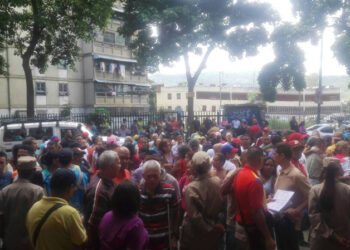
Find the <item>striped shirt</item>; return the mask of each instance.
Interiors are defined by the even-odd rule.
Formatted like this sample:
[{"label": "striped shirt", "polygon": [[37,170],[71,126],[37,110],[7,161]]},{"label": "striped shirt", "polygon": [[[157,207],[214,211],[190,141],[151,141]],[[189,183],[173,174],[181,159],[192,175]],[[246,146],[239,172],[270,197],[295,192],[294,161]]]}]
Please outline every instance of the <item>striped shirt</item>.
[{"label": "striped shirt", "polygon": [[170,218],[172,218],[171,213],[177,209],[178,209],[179,201],[177,194],[174,187],[170,184],[160,183],[156,190],[155,194],[152,196],[146,193],[145,184],[140,185],[141,199],[141,204],[139,212],[139,217],[143,220],[145,228],[146,228],[149,234],[149,243],[146,249],[158,250],[165,249],[169,249],[169,234],[168,211],[168,207],[169,205],[170,213]]}]

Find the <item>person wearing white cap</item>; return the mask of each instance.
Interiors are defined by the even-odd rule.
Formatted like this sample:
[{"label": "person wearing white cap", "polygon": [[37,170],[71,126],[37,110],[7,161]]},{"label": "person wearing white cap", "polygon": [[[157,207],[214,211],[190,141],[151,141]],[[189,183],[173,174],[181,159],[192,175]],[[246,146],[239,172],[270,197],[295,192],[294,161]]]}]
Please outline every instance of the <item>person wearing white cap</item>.
[{"label": "person wearing white cap", "polygon": [[2,236],[4,240],[4,245],[5,249],[32,249],[29,237],[25,225],[25,221],[27,213],[33,204],[42,198],[44,194],[43,188],[37,185],[30,183],[30,179],[34,174],[37,162],[35,157],[29,156],[23,156],[17,159],[18,180],[17,181],[9,185],[0,191],[0,232],[4,233]]},{"label": "person wearing white cap", "polygon": [[194,249],[211,250],[218,249],[219,241],[225,230],[224,229],[223,225],[218,223],[219,218],[218,217],[219,213],[222,209],[223,201],[220,192],[220,180],[216,177],[212,177],[209,175],[210,165],[210,160],[208,154],[204,152],[198,152],[193,155],[192,161],[193,173],[195,173],[196,178],[187,186],[185,193],[186,212],[184,216],[182,237],[181,242],[181,249]]}]

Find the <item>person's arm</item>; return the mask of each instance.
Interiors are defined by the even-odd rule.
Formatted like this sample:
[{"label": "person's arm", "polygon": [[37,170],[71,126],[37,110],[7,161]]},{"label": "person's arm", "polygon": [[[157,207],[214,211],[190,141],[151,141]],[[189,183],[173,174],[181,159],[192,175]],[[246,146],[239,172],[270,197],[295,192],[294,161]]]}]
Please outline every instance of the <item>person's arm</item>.
[{"label": "person's arm", "polygon": [[302,195],[303,200],[300,204],[300,205],[295,208],[289,208],[284,212],[293,218],[300,216],[305,208],[307,208],[308,204],[308,198],[311,187],[307,180],[305,176],[300,174],[295,178],[295,182],[298,189],[297,191]]},{"label": "person's arm", "polygon": [[252,210],[252,214],[256,225],[259,230],[263,235],[265,239],[265,242],[267,249],[275,249],[275,245],[276,245],[271,235],[267,225],[266,222],[265,215],[263,211],[263,199],[264,193],[262,184],[258,181],[251,183],[251,184],[248,189],[248,195],[247,200],[248,198],[249,205]]},{"label": "person's arm", "polygon": [[85,247],[87,243],[87,235],[84,227],[80,218],[79,214],[77,210],[74,210],[71,215],[71,216],[67,218],[67,222],[66,226],[68,231],[68,234],[72,243],[77,250],[85,249]]},{"label": "person's arm", "polygon": [[240,170],[241,169],[235,169],[237,170],[230,171],[226,176],[221,186],[220,191],[223,196],[226,195],[230,194],[232,192],[233,186],[232,188],[234,178],[236,177]]},{"label": "person's arm", "polygon": [[253,211],[253,215],[255,223],[260,232],[264,235],[265,241],[265,243],[267,247],[267,249],[275,249],[276,244],[275,243],[271,235],[266,223],[265,216],[263,212],[263,211],[262,207],[261,209],[256,209]]}]

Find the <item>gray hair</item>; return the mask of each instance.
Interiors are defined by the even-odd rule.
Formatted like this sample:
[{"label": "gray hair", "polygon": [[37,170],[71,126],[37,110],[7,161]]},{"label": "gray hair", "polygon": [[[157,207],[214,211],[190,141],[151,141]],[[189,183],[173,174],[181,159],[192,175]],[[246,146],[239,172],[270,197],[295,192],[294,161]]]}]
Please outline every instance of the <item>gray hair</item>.
[{"label": "gray hair", "polygon": [[107,166],[109,166],[117,159],[119,159],[118,153],[112,150],[108,150],[106,151],[105,151],[99,156],[98,161],[98,165],[100,169],[102,169]]},{"label": "gray hair", "polygon": [[143,166],[144,170],[143,168],[143,172],[147,172],[145,171],[150,170],[156,169],[160,172],[158,173],[161,173],[161,166],[159,162],[155,160],[149,160],[145,162]]}]

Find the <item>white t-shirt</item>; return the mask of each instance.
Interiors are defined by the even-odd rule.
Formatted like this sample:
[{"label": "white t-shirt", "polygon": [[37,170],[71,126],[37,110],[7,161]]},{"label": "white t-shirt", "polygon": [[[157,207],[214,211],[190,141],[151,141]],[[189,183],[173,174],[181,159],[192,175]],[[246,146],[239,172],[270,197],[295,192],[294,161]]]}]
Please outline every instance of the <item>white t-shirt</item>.
[{"label": "white t-shirt", "polygon": [[236,167],[231,161],[227,160],[226,159],[224,166],[223,164],[223,168],[227,170],[228,171],[235,170],[236,168]]},{"label": "white t-shirt", "polygon": [[234,128],[236,129],[240,127],[240,123],[242,123],[238,120],[233,120],[232,123]]}]

